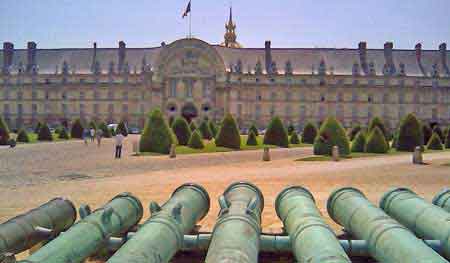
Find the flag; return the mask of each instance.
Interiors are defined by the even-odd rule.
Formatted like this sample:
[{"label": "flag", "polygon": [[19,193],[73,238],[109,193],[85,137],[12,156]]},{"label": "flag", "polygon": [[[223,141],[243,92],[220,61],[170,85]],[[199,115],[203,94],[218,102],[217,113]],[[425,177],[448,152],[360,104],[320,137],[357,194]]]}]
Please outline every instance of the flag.
[{"label": "flag", "polygon": [[191,12],[191,1],[189,1],[189,2],[184,13],[183,12],[182,18],[186,17],[188,14],[189,13]]}]

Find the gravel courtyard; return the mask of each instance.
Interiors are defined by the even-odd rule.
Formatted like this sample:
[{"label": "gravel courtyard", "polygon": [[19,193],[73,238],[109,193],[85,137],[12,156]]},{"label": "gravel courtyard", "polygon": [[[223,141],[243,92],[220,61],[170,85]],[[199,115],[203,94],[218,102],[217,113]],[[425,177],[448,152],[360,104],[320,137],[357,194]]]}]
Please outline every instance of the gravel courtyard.
[{"label": "gravel courtyard", "polygon": [[[334,189],[344,186],[352,186],[361,189],[371,201],[378,203],[380,196],[391,187],[402,186],[409,187],[429,200],[441,189],[450,186],[450,166],[442,165],[450,161],[450,152],[424,154],[429,165],[411,165],[411,154],[353,159],[336,162],[300,162],[294,160],[312,154],[312,148],[278,149],[271,151],[273,160],[269,162],[261,162],[262,151],[248,151],[210,154],[180,155],[175,159],[170,159],[166,156],[133,157],[131,143],[139,137],[130,135],[127,139],[122,160],[113,159],[113,140],[105,140],[100,148],[93,144],[86,146],[80,141],[21,145],[14,149],[0,149],[0,222],[43,203],[56,196],[64,196],[71,200],[78,206],[85,202],[93,208],[100,206],[117,194],[124,191],[133,192],[143,203],[146,208],[152,199],[162,204],[167,199],[175,188],[186,182],[196,182],[205,187],[211,196],[211,208],[207,217],[201,223],[203,231],[211,230],[215,223],[218,212],[217,198],[230,183],[237,181],[249,181],[257,185],[263,192],[265,199],[265,207],[263,213],[263,227],[265,232],[276,232],[280,230],[281,223],[276,216],[273,204],[278,193],[288,185],[304,185],[314,194],[318,206],[327,220],[336,230],[341,229],[331,221],[326,212],[326,200]],[[143,218],[149,217],[148,208]]]}]

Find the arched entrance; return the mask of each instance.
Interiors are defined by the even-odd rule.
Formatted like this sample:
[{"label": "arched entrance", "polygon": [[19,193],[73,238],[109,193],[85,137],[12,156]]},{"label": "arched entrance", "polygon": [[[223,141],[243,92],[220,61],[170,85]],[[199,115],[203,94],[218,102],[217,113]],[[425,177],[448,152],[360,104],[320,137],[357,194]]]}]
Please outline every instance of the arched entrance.
[{"label": "arched entrance", "polygon": [[181,114],[189,123],[193,120],[192,119],[197,117],[198,116],[198,112],[197,109],[194,104],[190,103],[188,103],[182,107]]}]

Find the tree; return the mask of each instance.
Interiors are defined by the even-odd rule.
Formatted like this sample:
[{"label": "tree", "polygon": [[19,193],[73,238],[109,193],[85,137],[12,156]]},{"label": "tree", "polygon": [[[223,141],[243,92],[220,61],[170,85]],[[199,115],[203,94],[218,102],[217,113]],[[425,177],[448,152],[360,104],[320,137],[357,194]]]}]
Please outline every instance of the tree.
[{"label": "tree", "polygon": [[276,145],[282,147],[289,147],[288,133],[287,132],[280,118],[278,117],[274,117],[269,124],[269,125],[264,136],[264,140],[263,143],[267,145]]},{"label": "tree", "polygon": [[351,144],[351,152],[364,152],[365,150],[366,140],[366,136],[364,131],[359,131],[354,138],[354,139]]},{"label": "tree", "polygon": [[101,122],[99,125],[99,130],[103,131],[102,132],[102,136],[106,138],[111,138],[112,136],[111,130],[109,129],[108,128],[105,122]]},{"label": "tree", "polygon": [[293,124],[289,124],[287,129],[288,135],[289,136],[290,136],[295,132],[295,128]]},{"label": "tree", "polygon": [[312,122],[308,122],[305,126],[302,133],[301,139],[302,143],[311,144],[313,144],[315,139],[317,135],[317,129]]},{"label": "tree", "polygon": [[59,138],[62,139],[67,140],[69,139],[69,135],[66,129],[67,128],[62,127],[59,134]]},{"label": "tree", "polygon": [[217,134],[218,129],[217,128],[217,127],[214,122],[210,120],[209,122],[208,120],[208,124],[212,134],[212,137],[215,138]]},{"label": "tree", "polygon": [[338,120],[333,117],[328,117],[323,123],[320,128],[318,134],[315,139],[313,148],[315,155],[331,155],[333,146],[337,146],[339,150],[340,155],[346,156],[350,154],[349,140],[344,129]]},{"label": "tree", "polygon": [[397,141],[396,146],[397,151],[410,151],[410,152],[414,151],[415,147],[418,146],[422,147],[424,140],[423,132],[423,128],[421,124],[414,114],[408,114],[401,122],[399,129]]},{"label": "tree", "polygon": [[293,132],[290,138],[290,144],[300,144],[300,141],[298,136],[296,132]]},{"label": "tree", "polygon": [[438,134],[434,132],[429,140],[427,145],[427,149],[434,150],[443,150],[442,142]]},{"label": "tree", "polygon": [[198,149],[202,149],[204,148],[204,144],[201,136],[199,130],[197,130],[192,133],[188,143],[188,146],[191,148]]},{"label": "tree", "polygon": [[374,126],[369,134],[365,147],[365,152],[372,153],[384,153],[388,152],[389,148],[389,146],[385,137],[385,136],[379,126]]},{"label": "tree", "polygon": [[167,154],[170,152],[170,148],[172,144],[176,144],[176,137],[171,130],[167,122],[164,118],[162,112],[158,109],[154,109],[150,114],[145,125],[144,130],[141,136],[140,143],[140,152],[154,152],[163,154]]},{"label": "tree", "polygon": [[232,115],[228,113],[229,114],[226,114],[223,120],[219,131],[215,141],[216,145],[217,146],[221,147],[225,147],[235,149],[240,149],[241,138],[240,137],[239,130],[237,126],[236,122]]},{"label": "tree", "polygon": [[381,118],[377,117],[374,117],[371,121],[368,127],[368,130],[369,138],[371,133],[375,127],[379,127],[384,136],[386,140],[389,140],[390,136],[388,131],[385,126],[384,123]]},{"label": "tree", "polygon": [[53,138],[50,130],[47,124],[48,123],[43,123],[40,128],[39,131],[38,136],[38,140],[41,141],[53,141]]},{"label": "tree", "polygon": [[436,124],[433,128],[432,132],[434,133],[438,133],[437,134],[439,137],[441,141],[441,142],[445,140],[445,136],[443,131],[442,130],[439,125]]},{"label": "tree", "polygon": [[250,130],[249,134],[248,135],[246,145],[250,146],[254,146],[258,145],[257,138],[253,130]]},{"label": "tree", "polygon": [[180,145],[188,145],[191,134],[192,133],[186,120],[182,117],[179,117],[174,120],[172,127],[172,129],[176,136]]},{"label": "tree", "polygon": [[126,123],[122,120],[118,125],[116,131],[116,133],[121,133],[124,137],[128,136],[128,128]]},{"label": "tree", "polygon": [[203,138],[203,139],[210,140],[213,138],[212,133],[208,124],[208,122],[207,120],[203,120],[200,125],[198,130],[199,130]]},{"label": "tree", "polygon": [[10,132],[8,126],[2,117],[0,115],[0,145],[8,145],[8,144],[10,137]]},{"label": "tree", "polygon": [[189,126],[191,130],[191,132],[194,132],[197,128],[197,127],[194,121],[191,121],[189,125]]},{"label": "tree", "polygon": [[25,129],[20,129],[17,136],[16,140],[19,142],[25,143],[29,143],[30,141],[29,135],[28,134]]},{"label": "tree", "polygon": [[259,136],[259,132],[255,124],[252,124],[249,129],[248,133],[250,134],[250,132],[254,131],[252,132],[256,135],[254,136]]},{"label": "tree", "polygon": [[423,124],[422,128],[423,138],[423,143],[426,144],[428,142],[432,135],[432,131],[431,127],[427,124]]},{"label": "tree", "polygon": [[84,129],[80,119],[76,119],[72,125],[71,134],[71,138],[83,139],[83,131]]},{"label": "tree", "polygon": [[354,140],[356,136],[361,130],[362,129],[360,125],[359,124],[355,126],[350,130],[350,131],[348,135],[350,141],[353,141]]}]

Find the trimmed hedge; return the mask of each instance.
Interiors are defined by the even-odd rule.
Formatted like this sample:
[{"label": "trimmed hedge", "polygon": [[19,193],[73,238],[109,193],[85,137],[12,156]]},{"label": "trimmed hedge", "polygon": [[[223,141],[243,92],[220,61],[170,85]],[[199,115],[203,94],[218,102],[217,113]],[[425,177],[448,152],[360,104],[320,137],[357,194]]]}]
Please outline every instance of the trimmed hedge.
[{"label": "trimmed hedge", "polygon": [[374,117],[371,121],[368,127],[368,133],[370,137],[370,134],[373,130],[375,127],[379,127],[384,136],[386,140],[389,140],[390,136],[390,135],[387,129],[386,128],[384,123],[381,118],[377,117]]},{"label": "trimmed hedge", "polygon": [[219,131],[215,141],[216,145],[217,146],[221,147],[225,147],[235,149],[240,149],[240,145],[241,139],[237,125],[235,120],[231,114],[226,114],[223,120]]},{"label": "trimmed hedge", "polygon": [[189,141],[191,137],[191,133],[192,133],[186,120],[183,117],[179,117],[174,120],[173,126],[172,124],[172,129],[176,136],[180,145],[188,145]]},{"label": "trimmed hedge", "polygon": [[203,139],[210,140],[213,138],[212,133],[208,124],[208,122],[207,120],[203,120],[200,125],[198,129],[200,132],[203,138]]},{"label": "trimmed hedge", "polygon": [[188,143],[188,146],[191,148],[198,149],[202,149],[204,148],[204,144],[201,136],[199,130],[197,130],[192,133]]},{"label": "trimmed hedge", "polygon": [[433,133],[430,139],[427,144],[427,149],[434,150],[442,150],[444,149],[442,143],[442,142],[438,134],[437,133]]},{"label": "trimmed hedge", "polygon": [[116,131],[116,133],[120,133],[124,136],[127,137],[129,133],[128,130],[128,128],[125,122],[123,121],[121,121],[118,125]]},{"label": "trimmed hedge", "polygon": [[16,137],[17,142],[28,143],[30,142],[30,139],[28,134],[25,129],[20,129],[18,133],[17,138]]},{"label": "trimmed hedge", "polygon": [[313,123],[309,122],[305,125],[305,126],[302,133],[301,140],[302,143],[313,144],[318,132],[316,127]]},{"label": "trimmed hedge", "polygon": [[41,141],[53,141],[53,138],[50,130],[47,124],[45,123],[43,123],[40,128],[39,131],[38,136],[38,140]]},{"label": "trimmed hedge", "polygon": [[197,127],[194,121],[190,121],[192,122],[189,124],[189,126],[191,130],[191,132],[194,132],[197,128]]},{"label": "trimmed hedge", "polygon": [[67,140],[69,139],[69,135],[67,131],[64,127],[62,127],[59,134],[59,138],[62,139]]},{"label": "trimmed hedge", "polygon": [[108,128],[105,122],[101,122],[99,126],[99,130],[103,131],[102,132],[102,137],[107,138],[111,138],[112,136],[111,130],[109,129]]},{"label": "trimmed hedge", "polygon": [[333,146],[338,146],[339,151],[340,155],[345,156],[350,154],[350,150],[349,141],[346,133],[340,122],[333,117],[328,117],[323,123],[320,128],[319,132],[314,141],[314,145],[313,147],[315,155],[331,155]]},{"label": "trimmed hedge", "polygon": [[441,141],[441,142],[445,141],[445,137],[444,133],[440,127],[439,125],[435,125],[433,128],[432,132],[434,133],[438,133],[437,134],[439,137]]},{"label": "trimmed hedge", "polygon": [[396,144],[396,149],[399,151],[406,151],[413,152],[416,146],[423,146],[424,138],[423,133],[423,128],[421,124],[414,114],[409,113],[401,122],[399,129],[398,136]]},{"label": "trimmed hedge", "polygon": [[363,152],[365,151],[366,139],[366,133],[363,131],[359,131],[356,135],[354,139],[351,144],[351,152]]},{"label": "trimmed hedge", "polygon": [[213,138],[215,138],[217,134],[218,130],[217,127],[213,121],[208,121],[208,124]]},{"label": "trimmed hedge", "polygon": [[372,153],[387,153],[389,149],[389,146],[386,140],[385,136],[379,126],[374,126],[369,134],[365,147],[365,152]]},{"label": "trimmed hedge", "polygon": [[10,138],[10,132],[8,126],[2,117],[0,115],[0,145],[6,145],[10,144],[8,143]]},{"label": "trimmed hedge", "polygon": [[290,138],[290,144],[300,144],[300,141],[298,136],[296,132],[293,132]]},{"label": "trimmed hedge", "polygon": [[249,135],[253,130],[253,133],[256,135],[254,136],[259,136],[259,132],[255,124],[252,124],[249,129],[248,131]]},{"label": "trimmed hedge", "polygon": [[164,154],[169,154],[171,145],[176,143],[176,137],[171,130],[167,122],[164,118],[162,112],[158,109],[154,109],[149,115],[142,134],[140,140],[140,152],[154,152]]},{"label": "trimmed hedge", "polygon": [[449,128],[447,128],[447,131],[445,141],[445,148],[450,148],[450,135]]},{"label": "trimmed hedge", "polygon": [[278,117],[274,117],[269,124],[264,136],[264,141],[263,143],[267,145],[275,145],[286,148],[289,147],[289,143],[288,134],[280,118]]},{"label": "trimmed hedge", "polygon": [[356,136],[362,129],[363,128],[359,125],[357,125],[353,127],[348,134],[349,140],[352,141],[356,138]]},{"label": "trimmed hedge", "polygon": [[431,128],[428,124],[423,124],[422,130],[423,136],[423,143],[426,144],[430,139],[432,135],[432,131],[433,132]]},{"label": "trimmed hedge", "polygon": [[253,131],[250,131],[249,136],[248,134],[246,145],[253,146],[254,146],[258,145],[257,138],[257,137]]},{"label": "trimmed hedge", "polygon": [[76,119],[72,125],[71,132],[71,138],[83,139],[83,131],[84,129],[80,119]]}]

